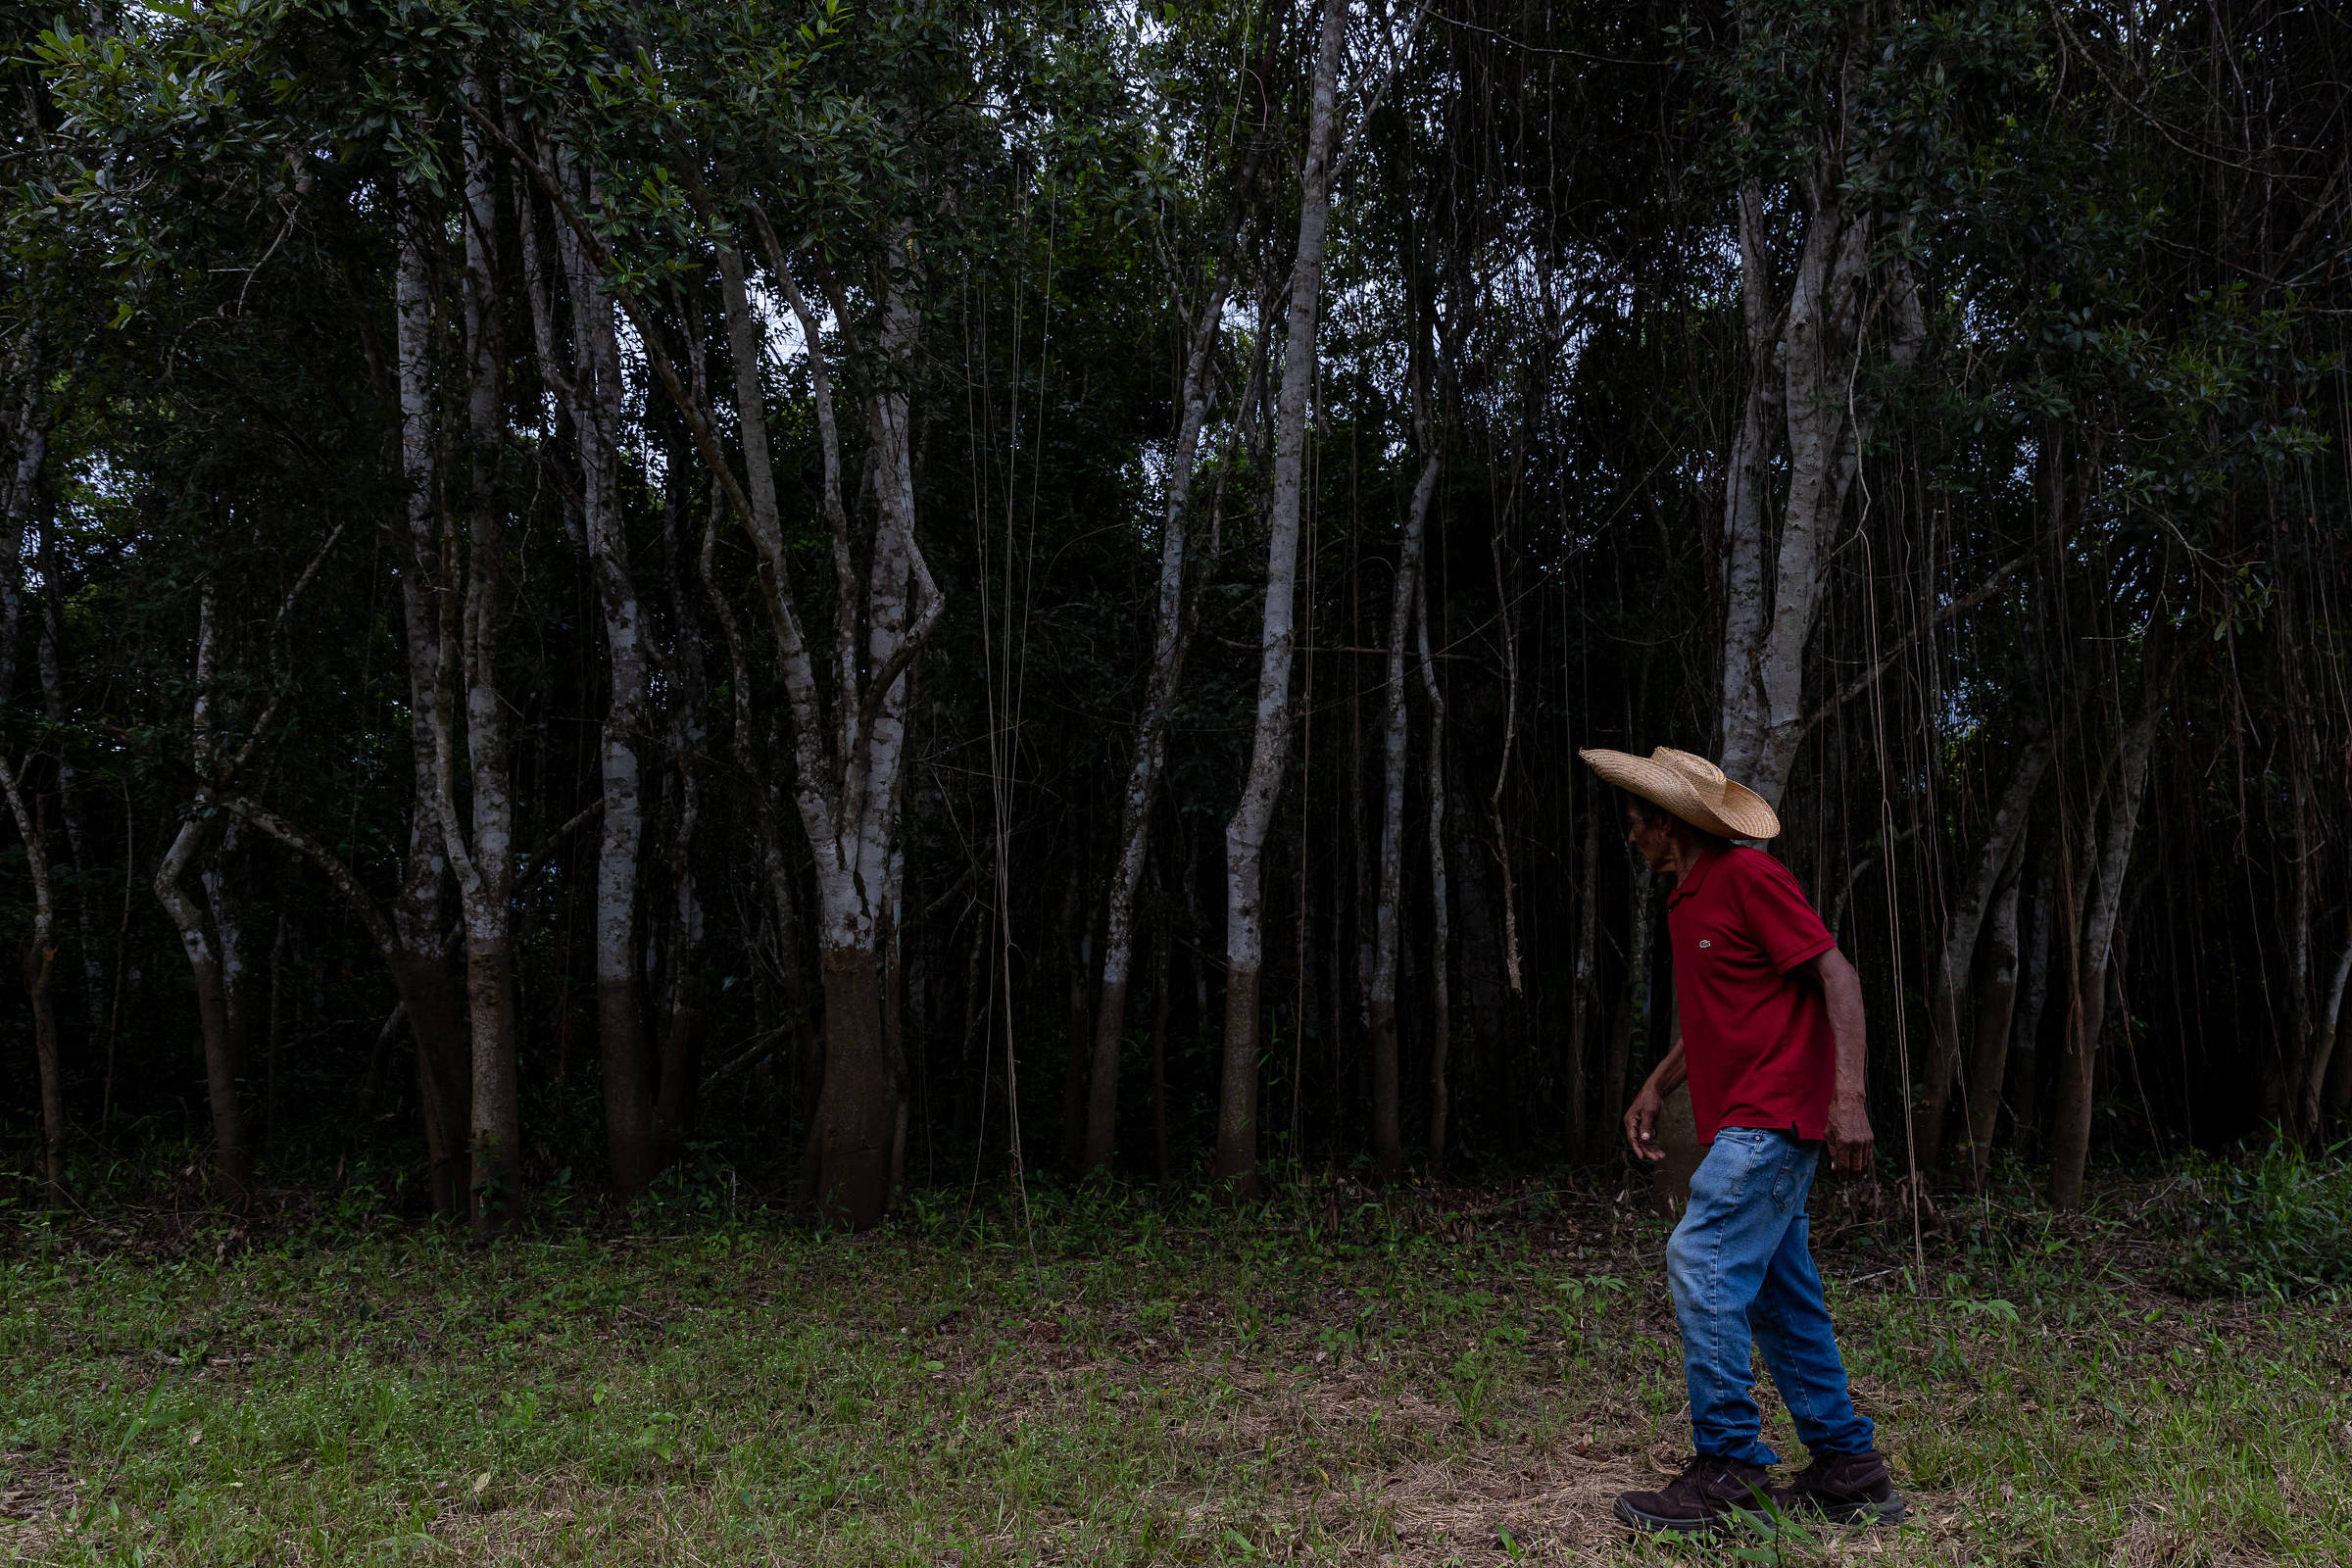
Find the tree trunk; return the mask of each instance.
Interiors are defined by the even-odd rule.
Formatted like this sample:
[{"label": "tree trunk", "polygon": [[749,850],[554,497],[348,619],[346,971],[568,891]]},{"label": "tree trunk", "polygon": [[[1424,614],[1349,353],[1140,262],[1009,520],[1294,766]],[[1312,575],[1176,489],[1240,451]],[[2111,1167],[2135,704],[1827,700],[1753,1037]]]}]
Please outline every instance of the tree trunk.
[{"label": "tree trunk", "polygon": [[238,824],[232,820],[218,834],[212,836],[212,866],[197,876],[211,913],[228,1027],[233,1074],[241,1083],[250,1076],[250,1013],[247,1004],[249,970],[241,906],[232,876],[242,848]]},{"label": "tree trunk", "polygon": [[1634,1039],[1648,1002],[1649,961],[1653,919],[1652,893],[1653,875],[1638,856],[1629,851],[1632,932],[1625,978],[1603,1070],[1603,1112],[1612,1119],[1622,1117],[1629,1103],[1627,1089]]},{"label": "tree trunk", "polygon": [[[1753,180],[1741,186],[1740,238],[1749,383],[1728,469],[1723,544],[1727,608],[1722,659],[1722,767],[1778,806],[1807,724],[1802,699],[1804,657],[1825,601],[1826,549],[1834,534],[1872,421],[1852,396],[1862,355],[1875,225],[1864,196],[1852,194],[1840,174],[1800,180],[1806,221],[1786,308],[1775,302],[1762,191]],[[1896,263],[1883,292],[1893,318],[1886,351],[1890,364],[1909,364],[1925,340],[1925,323],[1904,264]],[[1776,413],[1786,441],[1787,485],[1774,530],[1769,524]],[[1823,164],[1842,172],[1841,156]]]},{"label": "tree trunk", "polygon": [[2302,1085],[2307,1071],[2315,1018],[2315,884],[2322,868],[2313,842],[2314,824],[2301,736],[2289,742],[2288,773],[2288,812],[2292,825],[2292,854],[2284,868],[2293,888],[2283,934],[2286,1027],[2274,1030],[2271,1049],[2263,1054],[2260,1078],[2262,1118],[2289,1141],[2303,1147],[2313,1131],[2301,1119],[2303,1104]]},{"label": "tree trunk", "polygon": [[195,984],[215,1147],[216,1171],[230,1206],[243,1207],[254,1194],[254,1173],[240,1102],[236,1050],[222,970],[201,909],[181,884],[209,837],[201,817],[183,823],[157,872],[154,885],[158,898],[178,930]]},{"label": "tree trunk", "polygon": [[1065,983],[1063,1108],[1062,1112],[1063,1160],[1072,1171],[1084,1173],[1089,1107],[1088,1070],[1092,1054],[1094,1011],[1090,1004],[1089,982],[1092,971],[1093,933],[1085,925],[1092,913],[1085,892],[1086,847],[1079,847],[1062,911],[1061,938],[1064,950],[1063,979]]},{"label": "tree trunk", "polygon": [[[1121,1047],[1124,1040],[1129,962],[1123,959],[1114,968],[1106,941],[1101,995],[1094,1026],[1092,1063],[1088,1074],[1081,1174],[1094,1175],[1108,1171],[1115,1147]],[[1126,938],[1131,959],[1133,940],[1131,928]]]},{"label": "tree trunk", "polygon": [[411,710],[412,814],[409,839],[391,917],[399,954],[392,966],[416,1049],[420,1113],[436,1212],[450,1218],[467,1212],[474,1178],[466,1168],[470,1155],[472,1102],[466,1028],[456,980],[442,955],[448,833],[440,799],[456,660],[457,594],[447,580],[457,566],[437,518],[437,439],[433,401],[433,289],[429,243],[439,217],[416,186],[408,188],[396,265],[396,340],[406,539],[398,555]]},{"label": "tree trunk", "polygon": [[[1394,579],[1387,651],[1382,757],[1383,776],[1379,885],[1374,916],[1375,948],[1369,999],[1372,1098],[1371,1136],[1374,1179],[1393,1182],[1401,1170],[1400,1076],[1396,1012],[1408,732],[1406,698],[1406,645],[1414,622],[1425,521],[1440,470],[1438,454],[1426,450],[1404,523]],[[1444,1080],[1433,1071],[1432,1164],[1444,1162]]]},{"label": "tree trunk", "polygon": [[2008,1081],[2015,1086],[2005,1091],[2011,1107],[2014,1142],[2021,1152],[2032,1153],[2039,1148],[2041,1065],[2038,1051],[2040,1029],[2048,993],[2051,950],[2056,923],[2059,867],[2065,852],[2057,833],[2050,834],[2030,906],[2021,912],[2023,968],[2021,1007],[2013,1030]]},{"label": "tree trunk", "polygon": [[[1741,297],[1746,355],[1746,379],[1740,419],[1727,465],[1722,552],[1726,599],[1720,725],[1723,766],[1735,777],[1753,786],[1756,782],[1745,769],[1761,748],[1761,723],[1754,677],[1766,627],[1766,534],[1775,443],[1773,430],[1783,378],[1775,373],[1773,348],[1782,313],[1773,294],[1760,184],[1752,179],[1741,183],[1739,193]],[[1819,223],[1808,226],[1808,239],[1822,233]]]},{"label": "tree trunk", "polygon": [[705,924],[694,864],[695,842],[701,815],[700,760],[706,740],[697,713],[703,691],[703,664],[684,586],[673,507],[665,519],[674,648],[668,740],[677,793],[667,851],[670,874],[664,1013],[654,1114],[658,1159],[663,1168],[679,1159],[694,1126],[703,1043],[708,1025],[702,971]]},{"label": "tree trunk", "polygon": [[[944,604],[916,543],[909,399],[901,386],[887,385],[867,395],[868,455],[877,518],[862,596],[866,609],[862,675],[854,650],[855,596],[845,602],[841,659],[844,675],[841,793],[831,805],[820,804],[808,781],[802,784],[802,812],[818,844],[819,881],[825,900],[826,1062],[819,1209],[861,1229],[880,1221],[889,1201],[890,1157],[897,1117],[894,1077],[880,1008],[880,951],[888,914],[881,906],[893,881],[911,664]],[[889,263],[894,280],[884,297],[880,351],[885,363],[906,365],[914,354],[915,307],[906,288],[912,263],[896,248]],[[827,438],[826,510],[838,517],[838,455]],[[815,323],[804,314],[815,372]],[[846,564],[836,569],[846,589],[856,578]]]},{"label": "tree trunk", "polygon": [[1432,1015],[1430,1157],[1433,1170],[1443,1170],[1449,1135],[1450,1092],[1448,1072],[1452,1030],[1450,893],[1446,846],[1447,793],[1446,788],[1446,710],[1436,675],[1429,626],[1427,573],[1423,571],[1416,584],[1416,631],[1419,673],[1431,716],[1427,768],[1428,825],[1432,910],[1431,949],[1431,994]]},{"label": "tree trunk", "polygon": [[265,1153],[282,1150],[284,1138],[281,1120],[280,1073],[283,1039],[283,976],[286,943],[286,921],[282,909],[275,924],[269,962],[269,996],[265,1042],[262,1135],[261,1140]]},{"label": "tree trunk", "polygon": [[835,948],[823,953],[825,1001],[825,1085],[823,1095],[818,1209],[825,1218],[862,1229],[876,1222],[887,1207],[896,1116],[881,1004],[881,965],[870,948]]},{"label": "tree trunk", "polygon": [[42,1127],[43,1168],[47,1201],[53,1209],[67,1206],[64,1160],[67,1132],[63,1101],[60,1051],[51,992],[55,954],[55,902],[43,823],[23,798],[18,770],[6,755],[0,753],[0,780],[24,848],[34,895],[34,921],[23,957],[22,972],[32,1010]]},{"label": "tree trunk", "polygon": [[1167,1120],[1165,1052],[1171,1001],[1173,934],[1163,906],[1160,929],[1156,935],[1153,1009],[1151,1038],[1152,1091],[1156,1180],[1164,1193],[1174,1182]]},{"label": "tree trunk", "polygon": [[1582,859],[1567,1060],[1564,1067],[1568,1102],[1567,1138],[1571,1162],[1582,1160],[1595,1147],[1606,1147],[1607,1129],[1594,1124],[1588,1093],[1591,1025],[1595,1008],[1597,922],[1597,882],[1601,829],[1610,800],[1604,790],[1587,783],[1586,829]]},{"label": "tree trunk", "polygon": [[[95,904],[99,887],[83,823],[77,771],[62,752],[56,756],[58,810],[66,831],[75,880],[80,890],[75,908],[76,936],[89,1023],[88,1041],[95,1044],[107,1034],[109,984],[97,931]],[[51,725],[62,731],[71,721],[64,686],[61,654],[64,637],[61,609],[63,565],[55,547],[55,527],[44,528],[41,545],[43,591],[36,658],[45,712]]]},{"label": "tree trunk", "polygon": [[1517,1119],[1510,1102],[1516,1066],[1512,1058],[1506,967],[1508,939],[1498,882],[1499,861],[1475,835],[1469,813],[1452,812],[1449,868],[1459,921],[1463,1014],[1468,1022],[1456,1043],[1469,1048],[1460,1079],[1479,1094],[1494,1147],[1505,1146]]},{"label": "tree trunk", "polygon": [[1971,973],[1983,922],[1997,886],[2014,859],[2048,760],[2048,749],[2035,742],[2025,750],[1990,822],[1972,879],[1952,912],[1942,945],[1933,960],[1930,991],[1932,1041],[1922,1097],[1914,1111],[1912,1135],[1918,1167],[1924,1174],[1940,1167],[1951,1093],[1962,1055],[1961,1001]]},{"label": "tree trunk", "polygon": [[1294,659],[1294,605],[1305,470],[1306,426],[1315,374],[1317,327],[1337,126],[1337,84],[1348,17],[1346,0],[1324,0],[1301,175],[1298,244],[1291,278],[1282,377],[1275,425],[1268,528],[1268,570],[1261,628],[1261,659],[1251,758],[1239,805],[1227,828],[1227,1004],[1214,1176],[1238,1196],[1255,1196],[1264,849],[1287,765],[1292,721],[1291,677]]},{"label": "tree trunk", "polygon": [[1186,612],[1185,585],[1190,532],[1188,507],[1202,432],[1215,398],[1215,357],[1231,281],[1221,266],[1200,308],[1183,372],[1176,439],[1169,459],[1168,489],[1163,508],[1160,568],[1153,625],[1153,661],[1121,806],[1120,839],[1105,910],[1101,991],[1090,1079],[1083,1168],[1092,1173],[1108,1164],[1115,1139],[1119,1064],[1133,949],[1133,916],[1149,850],[1153,799],[1165,753],[1165,724],[1180,687],[1195,619]]},{"label": "tree trunk", "polygon": [[2308,1052],[2306,1077],[2301,1089],[2304,1101],[2303,1121],[2316,1140],[2326,1135],[2329,1118],[2340,1116],[2343,1106],[2330,1099],[2330,1077],[2342,1078],[2345,1074],[2341,1048],[2340,1021],[2348,981],[2352,981],[2352,928],[2347,928],[2345,948],[2334,962],[2317,1004],[2313,1043]]},{"label": "tree trunk", "polygon": [[[34,897],[34,919],[23,959],[23,973],[32,1011],[42,1122],[43,1166],[47,1200],[52,1207],[65,1207],[64,1159],[66,1133],[59,1046],[51,989],[55,956],[55,898],[44,826],[39,810],[24,800],[18,766],[0,753],[0,779],[24,850]],[[23,600],[23,557],[24,532],[41,480],[47,440],[37,341],[22,370],[16,432],[20,445],[0,514],[6,532],[0,536],[0,710],[14,698]],[[54,643],[50,640],[45,612],[41,651],[43,684],[54,715],[57,708]],[[45,560],[44,598],[54,598],[56,589],[54,566]],[[71,772],[61,760],[60,795],[71,790]],[[200,652],[200,675],[208,665],[210,615],[205,625],[207,649]]]},{"label": "tree trunk", "polygon": [[[235,1037],[233,1012],[219,951],[201,908],[182,884],[212,838],[205,799],[200,793],[196,812],[182,822],[154,878],[153,888],[178,932],[194,979],[216,1152],[216,1166],[225,1200],[233,1207],[244,1207],[253,1194],[253,1165],[240,1101],[241,1049]],[[218,631],[217,585],[209,576],[200,589],[190,758],[200,778],[211,779],[219,769],[216,755]]]},{"label": "tree trunk", "polygon": [[46,1200],[53,1210],[67,1206],[64,1167],[66,1130],[59,1044],[50,985],[56,954],[48,918],[36,913],[34,933],[24,954],[23,974],[32,1011],[42,1122],[43,1170]]},{"label": "tree trunk", "polygon": [[[2332,1041],[2334,1047],[2326,1085],[2325,1107],[2336,1130],[2341,1132],[2348,1121],[2352,1121],[2352,1051],[2342,1048],[2340,1022]],[[2352,966],[2339,961],[2334,992],[2339,1018],[2343,988],[2342,978]]]},{"label": "tree trunk", "polygon": [[[475,1231],[489,1237],[513,1227],[521,1207],[515,965],[511,922],[516,856],[507,700],[498,687],[499,631],[505,608],[505,532],[498,475],[505,434],[502,386],[504,357],[496,280],[497,215],[490,151],[475,126],[466,131],[464,317],[471,477],[461,643],[470,803],[470,835],[461,829],[454,773],[455,726],[446,703],[438,709],[436,793],[449,859],[457,870],[466,927],[467,1015],[470,1035],[468,1132]],[[463,89],[476,104],[484,95],[482,82],[468,75]]]},{"label": "tree trunk", "polygon": [[618,435],[624,401],[611,297],[579,239],[560,229],[571,308],[573,407],[584,528],[605,632],[610,692],[600,748],[603,827],[596,886],[595,973],[607,1140],[613,1190],[624,1200],[642,1192],[660,1168],[654,1115],[655,1065],[642,1012],[635,917],[644,829],[643,782],[636,746],[650,719],[650,639],[632,572],[618,492]]},{"label": "tree trunk", "polygon": [[2050,1199],[2055,1207],[2067,1212],[2081,1207],[2091,1126],[2097,1045],[2105,1022],[2109,956],[2147,777],[2153,737],[2162,709],[2152,694],[2145,712],[2119,741],[2118,782],[2093,869],[2075,898],[2070,944],[2070,1010],[2051,1147]]},{"label": "tree trunk", "polygon": [[[866,468],[874,524],[862,570],[841,493],[841,458],[821,332],[764,218],[755,207],[746,212],[768,254],[774,282],[804,327],[823,466],[820,504],[832,540],[837,586],[832,713],[819,684],[817,659],[801,620],[766,456],[764,408],[756,403],[738,423],[749,489],[721,444],[706,388],[681,379],[658,324],[637,299],[561,172],[513,146],[559,214],[584,312],[594,359],[611,364],[611,302],[627,310],[648,366],[680,414],[719,494],[750,535],[758,557],[757,591],[770,620],[793,733],[795,801],[816,862],[828,1008],[825,1085],[820,1092],[818,1201],[826,1211],[860,1227],[879,1220],[887,1201],[893,1105],[878,1002],[881,891],[888,883],[897,832],[910,671],[945,605],[916,540],[909,393],[917,343],[922,267],[908,229],[901,225],[865,258],[872,269],[859,297],[878,325],[870,353],[876,371],[864,401],[869,435]],[[740,255],[722,247],[721,270],[738,391],[757,390],[757,338],[742,286]],[[837,330],[851,336],[860,320],[844,288],[829,289]],[[623,781],[608,722],[608,792]],[[619,584],[609,569],[601,573],[611,627]],[[619,848],[608,803],[607,844]],[[609,900],[601,911],[617,923],[620,910]],[[616,661],[615,697],[627,688]],[[628,652],[643,665],[642,638]],[[583,410],[600,402],[582,389]]]},{"label": "tree trunk", "polygon": [[2018,982],[2020,876],[2009,879],[1993,904],[1988,930],[1989,952],[1983,984],[1979,992],[1975,1049],[1965,1082],[1971,1183],[1981,1192],[1984,1182],[1999,1110],[2015,1018]]},{"label": "tree trunk", "polygon": [[[821,1077],[821,1041],[811,1019],[803,971],[796,871],[786,853],[786,835],[771,776],[778,772],[760,757],[751,659],[743,626],[719,582],[715,564],[717,523],[723,502],[714,483],[710,520],[705,524],[700,553],[700,571],[707,598],[720,625],[730,661],[731,750],[741,776],[751,781],[758,853],[774,931],[776,967],[795,1073],[808,1101],[810,1134],[805,1145],[804,1201],[814,1201],[816,1119],[813,1098]],[[767,436],[765,396],[760,372],[761,343],[751,313],[740,254],[729,246],[718,250],[740,439],[746,452],[749,498],[758,530],[779,526]]]},{"label": "tree trunk", "polygon": [[467,1015],[455,975],[437,954],[416,952],[404,946],[390,959],[391,976],[414,1042],[420,1112],[427,1147],[429,1187],[435,1214],[452,1219],[468,1213],[470,1179],[467,1166],[471,1095]]}]

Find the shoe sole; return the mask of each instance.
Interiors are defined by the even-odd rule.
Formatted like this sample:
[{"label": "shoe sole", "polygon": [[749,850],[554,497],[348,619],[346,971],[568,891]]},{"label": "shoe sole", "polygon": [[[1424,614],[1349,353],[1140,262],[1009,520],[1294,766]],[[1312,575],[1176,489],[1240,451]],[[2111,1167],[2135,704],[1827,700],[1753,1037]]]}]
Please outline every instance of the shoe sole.
[{"label": "shoe sole", "polygon": [[1672,1533],[1693,1538],[1713,1535],[1732,1524],[1736,1516],[1757,1526],[1769,1526],[1769,1516],[1759,1511],[1745,1508],[1733,1508],[1720,1515],[1700,1520],[1676,1519],[1646,1514],[1620,1497],[1614,1505],[1615,1516],[1623,1523],[1636,1530],[1651,1534]]}]

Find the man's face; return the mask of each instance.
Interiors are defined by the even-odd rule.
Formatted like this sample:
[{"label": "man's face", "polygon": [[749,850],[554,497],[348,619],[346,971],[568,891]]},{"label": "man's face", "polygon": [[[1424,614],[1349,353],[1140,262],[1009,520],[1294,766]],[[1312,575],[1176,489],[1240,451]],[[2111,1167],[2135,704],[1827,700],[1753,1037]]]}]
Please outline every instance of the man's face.
[{"label": "man's face", "polygon": [[1666,872],[1674,869],[1676,862],[1669,821],[1662,818],[1654,822],[1645,818],[1638,805],[1629,802],[1625,808],[1627,839],[1653,872]]}]

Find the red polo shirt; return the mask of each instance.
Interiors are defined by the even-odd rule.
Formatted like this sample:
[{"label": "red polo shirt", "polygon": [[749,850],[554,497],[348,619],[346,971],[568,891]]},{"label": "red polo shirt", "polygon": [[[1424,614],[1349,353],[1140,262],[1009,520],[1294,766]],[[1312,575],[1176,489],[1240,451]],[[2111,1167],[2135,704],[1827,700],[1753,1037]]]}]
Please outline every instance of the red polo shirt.
[{"label": "red polo shirt", "polygon": [[1801,1140],[1823,1140],[1835,1080],[1835,1053],[1824,994],[1818,982],[1792,972],[1837,945],[1790,871],[1773,857],[1755,849],[1737,847],[1707,855],[1682,876],[1668,899],[1668,925],[1682,1036],[1698,1139],[1708,1145],[1724,1126],[1791,1131]]}]

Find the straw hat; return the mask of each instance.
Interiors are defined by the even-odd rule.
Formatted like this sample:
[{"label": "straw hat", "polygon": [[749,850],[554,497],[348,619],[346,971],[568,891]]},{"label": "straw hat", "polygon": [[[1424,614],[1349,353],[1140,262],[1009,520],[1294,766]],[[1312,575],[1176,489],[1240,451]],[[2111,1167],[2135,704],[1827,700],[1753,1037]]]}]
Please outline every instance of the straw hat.
[{"label": "straw hat", "polygon": [[1646,759],[1615,751],[1586,748],[1578,753],[1604,780],[1647,800],[1693,826],[1725,838],[1756,840],[1774,838],[1782,829],[1774,808],[1752,790],[1729,779],[1713,762],[1691,754],[1660,746]]}]

